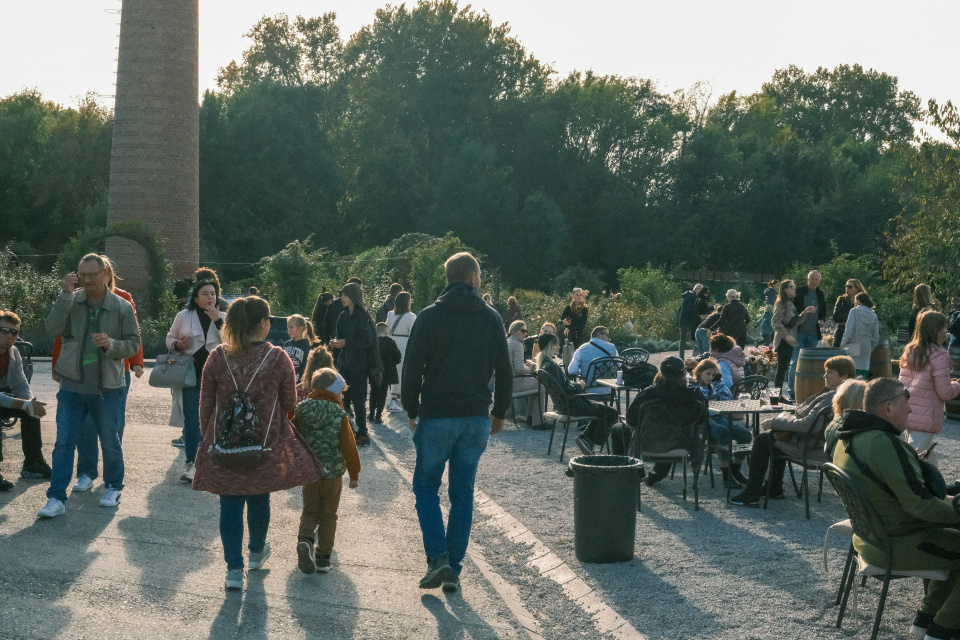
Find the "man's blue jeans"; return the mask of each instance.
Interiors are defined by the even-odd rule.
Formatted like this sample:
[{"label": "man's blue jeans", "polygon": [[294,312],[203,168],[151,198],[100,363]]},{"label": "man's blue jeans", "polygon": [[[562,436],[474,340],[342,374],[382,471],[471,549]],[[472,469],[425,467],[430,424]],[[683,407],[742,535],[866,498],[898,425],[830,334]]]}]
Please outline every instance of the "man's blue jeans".
[{"label": "man's blue jeans", "polygon": [[[77,442],[77,478],[85,474],[91,479],[96,479],[98,475],[99,454],[98,439],[98,433],[93,422],[92,416],[88,416],[81,426]],[[128,369],[125,373],[125,385],[121,390],[121,400],[118,419],[118,435],[122,445],[124,433],[126,406],[131,380],[131,373]]]},{"label": "man's blue jeans", "polygon": [[709,341],[708,330],[704,328],[697,328],[695,335],[699,354],[709,353]]},{"label": "man's blue jeans", "polygon": [[788,385],[791,398],[795,398],[794,387],[795,377],[800,350],[806,348],[816,347],[818,340],[815,335],[797,331],[797,344],[794,348],[788,378]]},{"label": "man's blue jeans", "polygon": [[[475,478],[480,459],[486,447],[491,427],[490,418],[474,417],[420,420],[413,437],[417,455],[413,481],[416,508],[423,538],[424,548],[428,561],[447,553],[455,576],[460,574],[471,532]],[[448,493],[451,504],[448,523],[445,531],[440,505],[439,491],[443,474],[449,460]]]},{"label": "man's blue jeans", "polygon": [[123,489],[124,465],[119,434],[119,415],[122,393],[120,389],[103,391],[99,394],[81,394],[61,389],[57,394],[57,435],[52,457],[52,475],[47,497],[67,501],[66,491],[73,474],[74,456],[81,427],[87,416],[91,416],[103,451],[104,467],[104,481],[107,488]]},{"label": "man's blue jeans", "polygon": [[270,493],[253,495],[220,495],[220,519],[219,526],[224,555],[228,570],[244,568],[243,545],[244,526],[243,522],[244,504],[247,508],[247,525],[249,529],[249,537],[248,550],[259,553],[264,547],[270,519]]}]

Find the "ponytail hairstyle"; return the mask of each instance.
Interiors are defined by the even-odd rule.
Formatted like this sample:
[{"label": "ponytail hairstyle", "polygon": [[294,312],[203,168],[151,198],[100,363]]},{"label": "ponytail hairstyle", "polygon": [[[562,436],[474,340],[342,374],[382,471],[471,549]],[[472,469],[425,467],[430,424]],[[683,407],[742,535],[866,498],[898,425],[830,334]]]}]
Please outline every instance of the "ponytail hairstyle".
[{"label": "ponytail hairstyle", "polygon": [[947,327],[948,321],[944,314],[931,310],[920,313],[917,319],[916,326],[911,342],[905,347],[901,362],[901,367],[905,362],[913,371],[920,371],[929,364],[931,352],[940,346],[937,340],[939,332]]},{"label": "ponytail hairstyle", "polygon": [[118,280],[122,280],[116,273],[113,263],[107,255],[100,255],[104,263],[106,274],[106,286],[111,292],[115,292],[117,287],[115,282]]},{"label": "ponytail hairstyle", "polygon": [[221,334],[228,353],[232,355],[247,355],[251,351],[253,334],[262,321],[270,316],[270,306],[266,301],[256,295],[236,299],[230,306],[227,312],[227,316]]},{"label": "ponytail hairstyle", "polygon": [[312,347],[320,343],[315,334],[312,322],[301,315],[297,314],[292,315],[288,316],[287,321],[292,322],[304,330],[306,338]]}]

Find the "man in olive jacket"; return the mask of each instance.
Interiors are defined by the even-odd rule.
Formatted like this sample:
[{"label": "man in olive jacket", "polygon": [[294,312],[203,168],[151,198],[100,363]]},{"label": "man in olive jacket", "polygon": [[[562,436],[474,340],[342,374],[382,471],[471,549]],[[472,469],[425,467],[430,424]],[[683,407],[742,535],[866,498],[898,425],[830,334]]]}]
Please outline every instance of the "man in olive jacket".
[{"label": "man in olive jacket", "polygon": [[[846,411],[843,425],[838,432],[840,440],[834,449],[833,462],[856,480],[879,515],[884,526],[905,526],[918,525],[916,533],[892,538],[894,569],[949,569],[947,581],[930,581],[914,624],[914,633],[925,632],[927,638],[944,639],[960,637],[960,530],[956,529],[960,519],[948,500],[938,498],[924,480],[918,453],[900,437],[906,426],[910,410],[908,390],[897,379],[879,378],[869,382],[864,399],[865,411]],[[855,549],[869,563],[883,567],[886,561],[884,552],[854,535],[853,542]]]},{"label": "man in olive jacket", "polygon": [[[62,377],[57,397],[57,435],[52,458],[53,468],[47,503],[37,514],[42,517],[56,517],[65,513],[66,489],[71,479],[79,430],[86,417],[91,416],[100,440],[103,456],[105,491],[99,505],[113,508],[119,504],[124,478],[124,464],[118,430],[122,389],[125,385],[123,360],[137,354],[140,344],[140,334],[132,305],[107,289],[104,260],[98,254],[88,254],[81,259],[77,271],[67,274],[62,283],[62,290],[46,321],[47,334],[63,336],[63,345],[55,370]],[[74,491],[90,490],[93,484],[77,482]],[[78,282],[82,288],[74,290]]]}]

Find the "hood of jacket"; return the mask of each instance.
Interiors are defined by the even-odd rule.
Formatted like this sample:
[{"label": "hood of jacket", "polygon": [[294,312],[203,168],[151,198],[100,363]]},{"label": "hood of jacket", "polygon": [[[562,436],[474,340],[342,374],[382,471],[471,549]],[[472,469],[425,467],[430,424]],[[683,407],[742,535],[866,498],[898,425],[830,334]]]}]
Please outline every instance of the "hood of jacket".
[{"label": "hood of jacket", "polygon": [[437,306],[442,306],[445,311],[460,315],[472,315],[480,312],[486,308],[486,304],[472,285],[466,282],[456,282],[448,285],[441,293],[436,302]]},{"label": "hood of jacket", "polygon": [[353,282],[345,284],[340,291],[341,295],[345,294],[352,300],[357,307],[364,308],[362,297],[362,289],[359,284]]},{"label": "hood of jacket", "polygon": [[851,309],[850,313],[855,313],[864,316],[864,320],[867,322],[871,322],[877,317],[875,310],[870,308],[866,306],[861,305],[855,307]]},{"label": "hood of jacket", "polygon": [[719,360],[725,360],[729,363],[739,368],[743,368],[746,362],[746,357],[741,347],[739,345],[724,353],[715,355],[714,357]]}]

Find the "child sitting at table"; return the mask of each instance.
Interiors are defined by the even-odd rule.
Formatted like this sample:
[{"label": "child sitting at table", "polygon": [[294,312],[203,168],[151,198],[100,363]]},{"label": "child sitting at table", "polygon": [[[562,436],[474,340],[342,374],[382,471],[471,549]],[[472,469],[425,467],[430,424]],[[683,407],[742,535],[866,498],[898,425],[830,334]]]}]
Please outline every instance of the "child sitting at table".
[{"label": "child sitting at table", "polygon": [[[725,416],[711,411],[709,419],[710,435],[717,448],[721,461],[721,470],[725,487],[737,489],[747,484],[747,478],[740,473],[744,455],[739,453],[731,461],[730,448],[731,439],[739,444],[751,443],[752,435],[749,429]],[[732,400],[731,391],[721,378],[719,363],[710,357],[699,362],[693,372],[694,383],[708,401]]]}]

